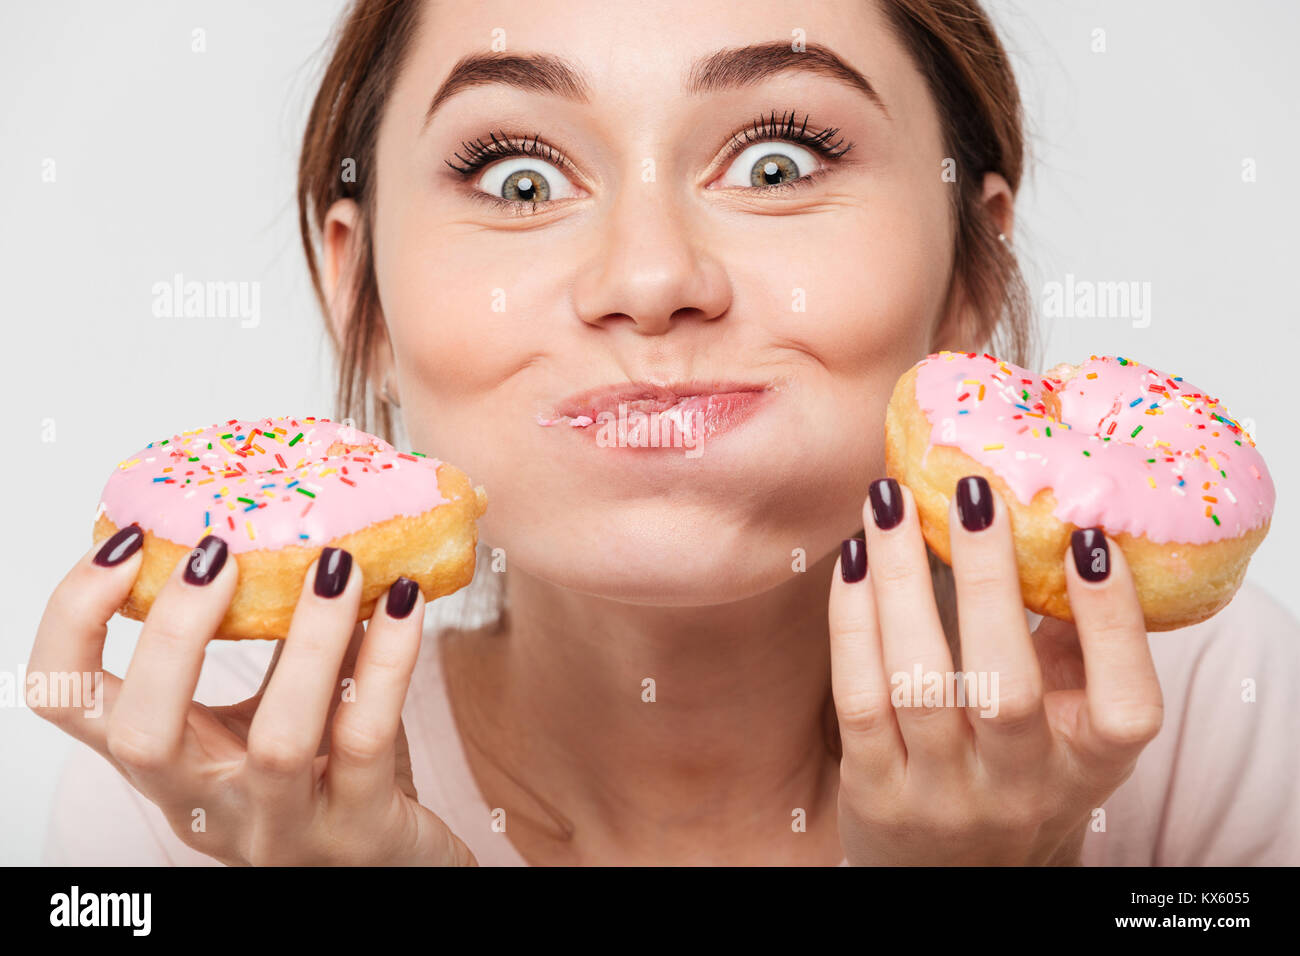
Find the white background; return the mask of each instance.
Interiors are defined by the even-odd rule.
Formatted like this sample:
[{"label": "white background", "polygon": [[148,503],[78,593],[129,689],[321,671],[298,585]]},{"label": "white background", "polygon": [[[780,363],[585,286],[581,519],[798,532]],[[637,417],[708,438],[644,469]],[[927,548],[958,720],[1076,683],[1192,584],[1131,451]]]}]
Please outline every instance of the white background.
[{"label": "white background", "polygon": [[[54,585],[89,544],[91,520],[110,465],[150,438],[225,418],[332,413],[330,356],[299,248],[294,201],[295,164],[319,52],[340,8],[339,1],[73,3],[9,4],[0,15],[0,266],[6,310],[1,385],[6,416],[0,563],[8,621],[0,633],[0,671],[20,682],[43,606]],[[1300,253],[1293,216],[1300,207],[1300,131],[1294,38],[1300,34],[1300,6],[1290,3],[1008,1],[989,4],[1017,67],[1028,112],[1032,169],[1019,198],[1016,242],[1037,300],[1046,282],[1066,279],[1151,282],[1151,324],[1143,329],[1124,319],[1044,320],[1045,366],[1094,354],[1130,355],[1176,374],[1224,399],[1233,415],[1252,418],[1280,495],[1272,528],[1248,575],[1300,615],[1293,542],[1300,527],[1292,502],[1300,469],[1293,399]],[[38,863],[49,798],[72,740],[21,708],[0,708],[0,864]],[[261,322],[254,330],[234,319],[156,319],[150,287],[181,272],[187,279],[260,282]],[[105,666],[123,674],[140,625],[117,617],[110,625]],[[191,31],[206,30],[207,52],[191,52]],[[1256,163],[1257,182],[1241,180],[1246,157]],[[55,160],[56,182],[41,181],[45,160]],[[1105,53],[1093,52],[1096,28],[1105,30]],[[57,440],[41,441],[50,418]]]}]

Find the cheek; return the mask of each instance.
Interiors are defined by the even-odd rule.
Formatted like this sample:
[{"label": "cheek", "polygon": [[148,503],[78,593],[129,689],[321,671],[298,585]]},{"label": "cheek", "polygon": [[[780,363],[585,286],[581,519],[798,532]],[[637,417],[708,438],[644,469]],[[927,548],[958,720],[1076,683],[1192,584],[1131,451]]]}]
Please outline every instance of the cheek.
[{"label": "cheek", "polygon": [[440,221],[431,210],[424,215],[413,205],[392,219],[388,233],[376,237],[376,269],[380,299],[405,379],[434,400],[466,401],[491,390],[526,363],[540,345],[529,333],[541,324],[528,322],[530,310],[539,311],[532,303],[554,303],[564,290],[557,285],[556,273],[541,257],[555,254],[541,242],[540,233],[517,237],[483,234]]},{"label": "cheek", "polygon": [[[843,197],[840,205],[821,215],[781,219],[733,238],[733,249],[744,250],[732,260],[751,289],[760,289],[772,305],[753,302],[752,313],[771,316],[773,333],[798,343],[832,371],[851,375],[896,374],[927,351],[946,296],[951,262],[945,195],[918,195],[917,191],[883,186],[868,196]],[[746,298],[742,284],[738,282],[737,297]]]},{"label": "cheek", "polygon": [[[380,299],[399,368],[403,422],[414,447],[450,461],[488,487],[492,505],[480,527],[490,532],[503,513],[510,514],[511,489],[517,480],[519,450],[535,429],[527,387],[528,374],[517,374],[546,347],[544,309],[528,303],[555,303],[565,294],[553,270],[539,266],[536,256],[547,255],[541,235],[504,237],[446,222],[445,213],[411,202],[381,225],[375,237],[375,267]],[[503,254],[504,246],[516,251]]]}]

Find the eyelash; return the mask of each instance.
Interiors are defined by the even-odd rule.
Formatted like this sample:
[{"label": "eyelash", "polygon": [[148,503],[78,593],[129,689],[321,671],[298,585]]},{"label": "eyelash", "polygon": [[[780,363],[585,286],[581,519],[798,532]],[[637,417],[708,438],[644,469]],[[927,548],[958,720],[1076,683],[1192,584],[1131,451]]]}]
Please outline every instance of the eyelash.
[{"label": "eyelash", "polygon": [[[851,142],[846,145],[843,138],[833,141],[840,128],[828,128],[816,133],[807,132],[808,114],[799,122],[794,111],[782,114],[779,120],[773,110],[769,117],[759,116],[747,128],[732,136],[725,148],[724,164],[743,151],[750,143],[771,140],[788,141],[808,148],[823,158],[833,162],[843,157],[855,144]],[[488,134],[490,141],[461,142],[466,155],[454,154],[462,165],[447,161],[447,165],[467,179],[496,160],[523,155],[534,155],[576,175],[576,170],[558,151],[540,139],[540,132],[516,142],[507,134],[499,130]],[[532,214],[550,201],[543,203],[505,199],[474,188],[471,192],[475,199],[518,214]],[[803,188],[817,181],[828,170],[820,169],[789,182],[747,188],[766,194]]]}]

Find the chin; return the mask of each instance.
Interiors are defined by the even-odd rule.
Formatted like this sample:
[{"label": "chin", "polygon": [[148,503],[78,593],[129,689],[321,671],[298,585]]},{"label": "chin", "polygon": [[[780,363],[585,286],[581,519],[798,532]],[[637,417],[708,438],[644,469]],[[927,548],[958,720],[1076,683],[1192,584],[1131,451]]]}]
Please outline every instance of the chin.
[{"label": "chin", "polygon": [[548,521],[519,524],[502,514],[496,516],[507,533],[499,536],[485,526],[485,541],[505,547],[509,569],[517,569],[568,590],[632,604],[652,606],[707,606],[741,600],[786,584],[798,573],[794,568],[794,548],[804,548],[806,569],[837,544],[842,534],[821,515],[817,525],[785,515],[770,507],[739,513],[734,499],[727,508],[713,502],[687,506],[658,499],[575,509],[546,509]]},{"label": "chin", "polygon": [[629,605],[661,607],[700,607],[732,603],[769,591],[790,579],[792,574],[788,563],[769,564],[759,567],[751,565],[740,568],[728,563],[699,563],[683,564],[679,559],[656,563],[647,559],[638,564],[629,565],[612,572],[607,562],[592,562],[590,566],[578,566],[568,570],[552,566],[545,569],[547,581],[569,590]]}]

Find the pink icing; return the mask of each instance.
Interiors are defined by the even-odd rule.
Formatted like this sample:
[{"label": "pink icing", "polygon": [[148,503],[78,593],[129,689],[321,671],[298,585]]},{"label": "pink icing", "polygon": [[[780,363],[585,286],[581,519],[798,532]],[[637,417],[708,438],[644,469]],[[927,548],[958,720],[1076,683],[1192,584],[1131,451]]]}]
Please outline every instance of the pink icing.
[{"label": "pink icing", "polygon": [[[1191,384],[1126,358],[1092,356],[1069,380],[1039,375],[984,354],[941,352],[921,361],[916,380],[916,399],[931,425],[930,445],[954,446],[1001,477],[1024,505],[1043,488],[1052,488],[1057,502],[1054,515],[1065,523],[1145,536],[1153,542],[1201,543],[1235,537],[1259,526],[1271,516],[1276,497],[1272,479],[1252,439],[1218,401]],[[1052,413],[1059,399],[1059,416]]]},{"label": "pink icing", "polygon": [[[185,545],[194,545],[210,532],[223,538],[233,553],[294,546],[320,547],[339,537],[398,515],[413,516],[446,502],[437,485],[438,459],[400,452],[382,439],[328,419],[279,417],[250,421],[235,420],[157,440],[121,462],[106,483],[99,509],[120,527],[134,522],[158,536]],[[377,449],[353,448],[332,456],[327,453],[334,442]]]}]

